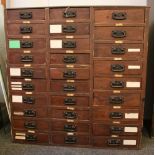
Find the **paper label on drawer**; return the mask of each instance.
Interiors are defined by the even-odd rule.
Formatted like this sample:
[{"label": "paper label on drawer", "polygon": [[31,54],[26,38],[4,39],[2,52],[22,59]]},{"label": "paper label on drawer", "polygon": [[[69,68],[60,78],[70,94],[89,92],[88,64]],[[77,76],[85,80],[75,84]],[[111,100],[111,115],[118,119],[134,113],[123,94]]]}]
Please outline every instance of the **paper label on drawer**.
[{"label": "paper label on drawer", "polygon": [[21,82],[11,82],[11,84],[14,84],[17,85],[15,84],[19,85],[17,84],[21,85],[23,83]]},{"label": "paper label on drawer", "polygon": [[9,48],[20,48],[20,40],[9,40]]},{"label": "paper label on drawer", "polygon": [[62,33],[62,25],[50,25],[50,33]]},{"label": "paper label on drawer", "polygon": [[11,85],[12,88],[21,88],[23,86],[19,85]]},{"label": "paper label on drawer", "polygon": [[129,64],[128,69],[140,69],[142,67],[139,65],[130,65]]},{"label": "paper label on drawer", "polygon": [[125,113],[125,118],[128,119],[138,119],[139,115],[138,113]]},{"label": "paper label on drawer", "polygon": [[62,48],[62,40],[50,40],[50,48]]},{"label": "paper label on drawer", "polygon": [[128,49],[128,52],[140,52],[142,50],[140,48],[137,48],[133,49]]},{"label": "paper label on drawer", "polygon": [[140,88],[140,82],[126,82],[126,87],[129,88]]},{"label": "paper label on drawer", "polygon": [[26,139],[25,136],[15,136],[15,139],[18,140],[25,140]]},{"label": "paper label on drawer", "polygon": [[11,90],[22,90],[22,88],[11,88]]},{"label": "paper label on drawer", "polygon": [[137,141],[135,140],[123,140],[123,145],[136,145]]},{"label": "paper label on drawer", "polygon": [[18,103],[22,103],[23,101],[22,96],[12,95],[12,102],[15,103],[13,102]]},{"label": "paper label on drawer", "polygon": [[10,76],[21,76],[21,69],[19,68],[10,68]]},{"label": "paper label on drawer", "polygon": [[133,133],[137,133],[138,132],[138,128],[136,127],[125,127],[124,130],[124,132]]}]

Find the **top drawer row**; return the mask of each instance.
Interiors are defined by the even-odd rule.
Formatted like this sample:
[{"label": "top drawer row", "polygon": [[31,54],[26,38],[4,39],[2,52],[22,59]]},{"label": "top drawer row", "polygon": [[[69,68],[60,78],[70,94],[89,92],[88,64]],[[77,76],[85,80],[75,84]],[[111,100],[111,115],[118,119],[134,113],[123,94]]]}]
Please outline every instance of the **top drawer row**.
[{"label": "top drawer row", "polygon": [[[47,17],[49,16],[50,21],[55,22],[81,22],[89,22],[90,18],[90,8],[71,8],[67,7],[69,8],[52,8],[46,11],[44,10],[47,10],[42,8],[38,9],[13,9],[7,10],[7,16],[8,22],[15,21],[17,22],[24,21],[26,22],[28,20],[29,22],[38,21],[43,21],[49,18]],[[137,24],[144,23],[145,21],[145,12],[144,8],[118,8],[114,7],[108,8],[103,8],[97,7],[99,8],[94,8],[94,19],[95,23],[110,24],[120,23],[125,24]]]}]

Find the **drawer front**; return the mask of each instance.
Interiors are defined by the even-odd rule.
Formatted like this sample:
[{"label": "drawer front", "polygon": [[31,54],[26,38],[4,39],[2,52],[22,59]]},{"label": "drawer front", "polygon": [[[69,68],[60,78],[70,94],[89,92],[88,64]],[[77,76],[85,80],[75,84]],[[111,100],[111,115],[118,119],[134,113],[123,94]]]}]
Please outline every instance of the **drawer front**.
[{"label": "drawer front", "polygon": [[9,51],[13,51],[11,52],[16,51],[16,52],[19,51],[23,50],[25,51],[38,50],[42,50],[47,48],[46,40],[47,41],[45,38],[41,38],[37,39],[36,38],[30,39],[13,39],[9,38],[8,43],[8,47]]},{"label": "drawer front", "polygon": [[18,52],[9,52],[8,55],[8,62],[11,64],[37,64],[41,65],[42,63],[42,65],[46,63],[46,54],[41,52],[36,54],[34,52],[32,53],[27,54]]},{"label": "drawer front", "polygon": [[10,83],[10,91],[13,92],[43,92],[47,91],[47,81],[45,80],[36,80],[28,81],[22,80],[16,79],[18,80],[11,80]]},{"label": "drawer front", "polygon": [[67,135],[62,133],[56,133],[58,134],[53,134],[52,137],[52,141],[54,144],[65,145],[71,145],[69,146],[73,145],[71,146],[76,145],[89,145],[89,140],[90,142],[89,136],[80,135],[70,136]]},{"label": "drawer front", "polygon": [[96,136],[108,136],[115,135],[124,136],[135,135],[135,136],[139,134],[141,131],[141,127],[138,126],[133,124],[132,125],[124,124],[118,125],[112,124],[108,124],[94,123],[93,126],[93,135]]},{"label": "drawer front", "polygon": [[131,92],[132,93],[125,93],[115,94],[111,92],[95,92],[94,94],[94,98],[93,105],[96,106],[106,106],[115,107],[119,106],[127,108],[130,107],[134,107],[132,108],[138,107],[140,106],[142,101],[141,96],[141,94],[137,93],[136,94]]},{"label": "drawer front", "polygon": [[138,148],[140,141],[138,137],[136,136],[127,136],[129,137],[122,136],[117,138],[101,136],[95,136],[93,139],[93,146],[100,147],[110,147],[115,148],[113,147],[118,148]]},{"label": "drawer front", "polygon": [[95,40],[120,40],[137,41],[143,41],[144,37],[143,34],[144,36],[143,32],[144,34],[144,28],[142,27],[95,27],[94,34],[95,32]]},{"label": "drawer front", "polygon": [[65,109],[67,110],[63,109],[49,108],[49,109],[48,113],[49,117],[57,119],[62,119],[67,120],[65,119],[70,120],[70,119],[73,120],[88,120],[90,119],[90,115],[89,110],[69,110]]},{"label": "drawer front", "polygon": [[120,44],[122,45],[114,44],[108,44],[96,43],[94,49],[95,47],[94,51],[95,49],[94,53],[94,57],[108,57],[114,59],[116,57],[120,57],[127,60],[130,60],[139,58],[143,56],[144,49],[143,44]]},{"label": "drawer front", "polygon": [[54,9],[50,9],[50,19],[52,22],[56,22],[61,21],[61,22],[68,21],[68,22],[77,21],[75,22],[88,20],[90,19],[90,15],[89,8],[52,8]]},{"label": "drawer front", "polygon": [[142,79],[140,78],[95,78],[94,81],[94,87],[95,89],[108,90],[114,90],[118,89],[123,90],[141,90],[142,88]]},{"label": "drawer front", "polygon": [[71,123],[64,121],[52,121],[51,123],[51,127],[52,131],[56,131],[67,132],[82,133],[88,134],[90,130],[90,124],[84,123]]},{"label": "drawer front", "polygon": [[50,105],[57,106],[72,106],[85,107],[89,106],[89,97],[87,96],[74,96],[70,97],[66,96],[56,96],[52,95],[51,98],[50,103],[52,104]]},{"label": "drawer front", "polygon": [[41,67],[43,68],[40,67],[32,68],[27,67],[29,68],[14,67],[10,67],[9,70],[9,74],[11,78],[26,78],[41,79],[45,79],[46,77],[46,73],[45,68]]},{"label": "drawer front", "polygon": [[119,23],[126,24],[133,24],[144,23],[145,17],[145,13],[144,9],[141,8],[137,9],[139,8],[133,9],[135,8],[127,9],[121,8],[115,9],[117,8],[113,9],[110,9],[102,8],[100,9],[95,9],[94,13],[95,19],[95,23],[110,24],[115,24]]},{"label": "drawer front", "polygon": [[116,74],[120,74],[118,73],[125,75],[141,75],[142,73],[143,65],[142,67],[142,62],[138,61],[103,61],[95,60],[94,63],[94,75],[98,77],[103,76]]},{"label": "drawer front", "polygon": [[71,23],[66,23],[62,24],[56,23],[58,24],[50,24],[50,34],[55,36],[58,35],[89,35],[90,33],[90,28],[89,24],[85,23],[81,24],[82,23],[75,23],[77,24]]},{"label": "drawer front", "polygon": [[14,129],[29,130],[41,131],[48,132],[49,128],[49,125],[48,120],[42,119],[30,119],[29,118],[25,119],[21,120],[23,119],[14,119],[13,122],[13,127]]},{"label": "drawer front", "polygon": [[68,50],[89,50],[90,48],[90,44],[89,39],[50,39],[50,48],[52,49],[59,50],[63,49]]},{"label": "drawer front", "polygon": [[51,54],[50,57],[50,64],[54,65],[57,64],[65,65],[72,64],[82,65],[82,64],[86,65],[90,64],[90,55],[88,54]]},{"label": "drawer front", "polygon": [[7,10],[7,19],[9,22],[11,21],[18,22],[16,21],[21,21],[25,20],[23,21],[29,20],[27,21],[40,20],[45,20],[45,9],[10,9],[12,10]]},{"label": "drawer front", "polygon": [[30,35],[28,36],[35,35],[46,35],[46,25],[44,24],[8,24],[7,27],[7,34],[8,36],[15,35]]},{"label": "drawer front", "polygon": [[52,79],[51,84],[51,91],[54,92],[61,93],[59,92],[66,93],[85,93],[89,92],[90,88],[89,85],[89,81],[87,82],[83,82],[79,81],[73,82],[57,81],[58,80],[53,81]]},{"label": "drawer front", "polygon": [[50,71],[50,75],[51,79],[89,79],[89,73],[90,75],[89,70],[88,68],[83,69],[79,68],[68,69],[66,68],[51,68]]}]

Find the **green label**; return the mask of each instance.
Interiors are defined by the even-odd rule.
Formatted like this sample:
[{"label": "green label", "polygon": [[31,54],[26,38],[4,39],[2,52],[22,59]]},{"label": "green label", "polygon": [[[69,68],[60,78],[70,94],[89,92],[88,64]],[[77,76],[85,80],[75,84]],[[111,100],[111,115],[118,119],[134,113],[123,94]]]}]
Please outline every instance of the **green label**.
[{"label": "green label", "polygon": [[20,48],[20,40],[9,40],[9,48]]}]

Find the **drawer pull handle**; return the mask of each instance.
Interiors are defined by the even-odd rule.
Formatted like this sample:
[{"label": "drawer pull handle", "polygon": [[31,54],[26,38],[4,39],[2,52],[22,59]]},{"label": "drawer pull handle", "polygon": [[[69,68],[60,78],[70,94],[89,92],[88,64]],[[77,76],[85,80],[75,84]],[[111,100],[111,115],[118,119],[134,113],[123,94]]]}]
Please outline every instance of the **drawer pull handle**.
[{"label": "drawer pull handle", "polygon": [[76,42],[74,41],[65,41],[67,42],[63,42],[63,48],[76,48]]},{"label": "drawer pull handle", "polygon": [[75,33],[76,31],[76,27],[70,25],[68,26],[63,26],[63,28],[62,28],[64,33]]},{"label": "drawer pull handle", "polygon": [[65,64],[66,63],[76,63],[76,57],[74,56],[64,56],[63,60]]},{"label": "drawer pull handle", "polygon": [[22,69],[21,72],[22,77],[33,77],[33,70],[27,69]]},{"label": "drawer pull handle", "polygon": [[112,14],[112,19],[115,20],[126,20],[127,18],[127,14],[124,12],[116,12],[118,13],[114,12]]},{"label": "drawer pull handle", "polygon": [[63,17],[66,18],[75,18],[76,16],[76,12],[74,11],[67,11],[63,13]]},{"label": "drawer pull handle", "polygon": [[108,141],[108,145],[111,146],[119,146],[121,144],[121,140],[119,139],[109,139]]},{"label": "drawer pull handle", "polygon": [[114,72],[124,72],[125,70],[125,66],[120,64],[112,64],[111,66],[111,70]]},{"label": "drawer pull handle", "polygon": [[33,46],[33,42],[27,41],[21,41],[21,47],[24,48],[32,48]]},{"label": "drawer pull handle", "polygon": [[29,55],[21,55],[21,62],[27,63],[28,62],[33,62],[33,56]]},{"label": "drawer pull handle", "polygon": [[21,12],[19,13],[20,15],[20,19],[32,19],[32,12]]},{"label": "drawer pull handle", "polygon": [[27,117],[36,117],[36,111],[30,110],[25,110],[24,112],[24,116]]},{"label": "drawer pull handle", "polygon": [[34,85],[33,85],[29,83],[25,83],[27,84],[22,84],[22,89],[25,90],[34,90]]},{"label": "drawer pull handle", "polygon": [[32,33],[32,27],[26,26],[22,26],[24,27],[20,27],[20,33],[23,34]]},{"label": "drawer pull handle", "polygon": [[117,47],[113,47],[111,50],[111,52],[112,54],[121,55],[125,54],[126,49],[125,48]]},{"label": "drawer pull handle", "polygon": [[35,135],[26,135],[26,141],[30,142],[34,142],[37,141],[37,136]]},{"label": "drawer pull handle", "polygon": [[126,36],[126,31],[117,30],[113,30],[115,31],[112,31],[112,37],[117,38],[125,38]]},{"label": "drawer pull handle", "polygon": [[124,82],[122,81],[112,81],[111,83],[111,87],[114,88],[124,88]]},{"label": "drawer pull handle", "polygon": [[64,131],[69,132],[76,132],[77,127],[74,125],[69,124],[65,124],[64,127]]},{"label": "drawer pull handle", "polygon": [[114,112],[110,113],[110,118],[115,119],[122,119],[123,117],[123,113],[119,112]]},{"label": "drawer pull handle", "polygon": [[36,123],[34,122],[25,122],[24,125],[25,128],[28,129],[36,129]]},{"label": "drawer pull handle", "polygon": [[76,144],[77,140],[77,138],[72,136],[67,136],[69,137],[65,137],[64,142],[65,140],[65,144]]},{"label": "drawer pull handle", "polygon": [[121,133],[125,130],[124,129],[123,127],[119,127],[113,126],[111,128],[110,127],[111,133],[116,134]]},{"label": "drawer pull handle", "polygon": [[67,105],[76,105],[76,100],[72,98],[65,98],[64,100],[64,104]]},{"label": "drawer pull handle", "polygon": [[77,118],[77,114],[74,112],[64,112],[64,117],[67,119],[76,119]]},{"label": "drawer pull handle", "polygon": [[69,71],[65,71],[63,74],[63,77],[66,78],[75,78],[76,76],[76,72],[71,70],[67,70]]},{"label": "drawer pull handle", "polygon": [[35,102],[35,98],[31,97],[23,97],[23,103],[28,104],[34,104]]},{"label": "drawer pull handle", "polygon": [[76,89],[76,87],[72,85],[70,85],[64,84],[63,89],[65,91],[72,92],[70,91],[75,91]]},{"label": "drawer pull handle", "polygon": [[111,104],[122,104],[124,102],[124,98],[120,96],[110,96],[109,101]]}]

